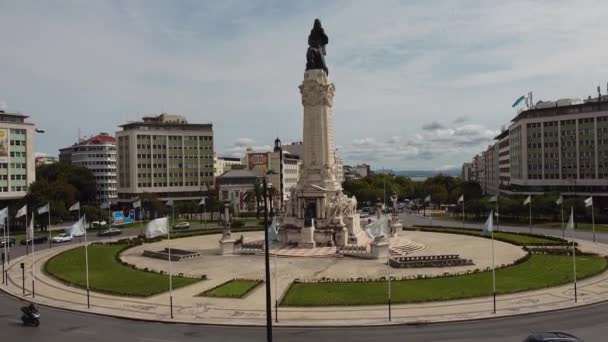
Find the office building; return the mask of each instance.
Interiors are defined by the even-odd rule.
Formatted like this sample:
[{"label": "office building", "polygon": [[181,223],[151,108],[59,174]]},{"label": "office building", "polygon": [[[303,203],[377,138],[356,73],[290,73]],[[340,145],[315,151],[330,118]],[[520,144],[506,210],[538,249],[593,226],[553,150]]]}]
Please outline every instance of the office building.
[{"label": "office building", "polygon": [[242,165],[241,162],[241,158],[231,157],[226,157],[214,156],[214,177],[217,177],[230,170],[233,166],[238,165]]},{"label": "office building", "polygon": [[118,162],[118,195],[120,201],[131,201],[143,193],[152,193],[158,196],[160,200],[199,200],[203,195],[202,191],[205,187],[212,188],[214,183],[214,141],[212,124],[191,124],[182,116],[163,113],[157,116],[145,117],[141,121],[128,123],[121,126],[122,131],[117,132]]}]

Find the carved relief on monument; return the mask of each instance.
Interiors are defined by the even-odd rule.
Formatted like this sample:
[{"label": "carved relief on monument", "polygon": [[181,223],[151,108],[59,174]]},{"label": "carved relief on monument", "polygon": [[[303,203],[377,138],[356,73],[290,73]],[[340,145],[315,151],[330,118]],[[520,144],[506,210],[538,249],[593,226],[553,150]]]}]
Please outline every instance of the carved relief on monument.
[{"label": "carved relief on monument", "polygon": [[[302,98],[302,104],[305,106],[309,106],[326,105],[332,108],[333,102],[333,97],[335,93],[335,87],[332,83],[328,83],[327,76],[321,76],[323,77],[309,78],[305,79],[303,83],[299,87]],[[315,74],[312,72],[308,72],[308,74]]]}]

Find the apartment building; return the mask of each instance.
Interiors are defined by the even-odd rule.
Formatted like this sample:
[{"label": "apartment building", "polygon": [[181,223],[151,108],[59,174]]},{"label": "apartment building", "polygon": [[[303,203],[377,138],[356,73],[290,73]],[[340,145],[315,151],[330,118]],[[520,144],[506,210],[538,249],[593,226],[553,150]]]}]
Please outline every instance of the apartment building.
[{"label": "apartment building", "polygon": [[87,138],[82,139],[77,143],[73,145],[59,150],[59,160],[73,165],[87,168],[94,174],[98,188],[97,191],[97,198],[102,202],[114,202],[118,198],[117,177],[116,138],[106,133],[100,133],[100,134]]},{"label": "apartment building", "polygon": [[34,124],[25,121],[29,116],[17,113],[9,113],[0,109],[0,200],[20,199],[26,195],[29,186],[35,179]]}]

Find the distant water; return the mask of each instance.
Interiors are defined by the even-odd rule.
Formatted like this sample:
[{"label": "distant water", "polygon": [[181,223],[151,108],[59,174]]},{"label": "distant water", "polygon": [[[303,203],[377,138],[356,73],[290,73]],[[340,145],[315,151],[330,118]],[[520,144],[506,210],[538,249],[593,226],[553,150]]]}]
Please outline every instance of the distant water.
[{"label": "distant water", "polygon": [[421,182],[425,181],[428,177],[424,176],[413,176],[409,178],[412,179],[410,180]]}]

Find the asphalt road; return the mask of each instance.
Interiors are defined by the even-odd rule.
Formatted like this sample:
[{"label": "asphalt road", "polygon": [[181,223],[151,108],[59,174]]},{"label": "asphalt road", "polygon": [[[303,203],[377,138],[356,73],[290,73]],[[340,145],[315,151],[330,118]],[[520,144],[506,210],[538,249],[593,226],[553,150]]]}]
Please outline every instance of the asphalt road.
[{"label": "asphalt road", "polygon": [[[605,341],[608,334],[608,303],[567,310],[519,316],[458,323],[424,324],[384,327],[324,328],[278,328],[274,330],[275,341],[337,341],[341,340],[354,341],[448,341],[455,342],[484,341],[488,342],[507,341],[521,341],[532,332],[557,330],[572,333],[588,341]],[[0,335],[3,341],[59,341],[66,342],[87,340],[92,341],[175,342],[182,341],[266,341],[265,328],[248,328],[149,323],[77,313],[44,307],[40,308],[42,325],[38,328],[23,327],[20,322],[19,307],[23,302],[1,293],[0,298]],[[409,216],[403,218],[407,223],[418,222],[423,225],[428,219]],[[561,230],[538,229],[537,233],[550,233],[550,235],[561,235]],[[500,230],[526,231],[527,228],[504,226]],[[591,234],[580,232],[578,238],[590,238]],[[600,241],[608,241],[608,235],[598,234]],[[433,221],[437,224],[454,225],[454,222]],[[469,227],[479,228],[479,223]]]}]

